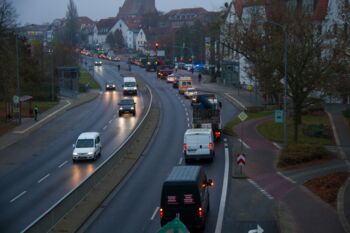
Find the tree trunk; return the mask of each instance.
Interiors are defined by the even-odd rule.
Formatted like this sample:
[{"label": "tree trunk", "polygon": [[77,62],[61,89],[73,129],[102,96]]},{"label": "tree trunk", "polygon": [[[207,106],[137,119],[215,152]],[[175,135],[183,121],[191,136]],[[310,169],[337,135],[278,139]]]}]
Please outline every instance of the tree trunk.
[{"label": "tree trunk", "polygon": [[293,134],[294,143],[298,143],[298,138],[299,126],[301,123],[302,106],[301,104],[294,104],[294,109],[293,120],[294,136]]}]

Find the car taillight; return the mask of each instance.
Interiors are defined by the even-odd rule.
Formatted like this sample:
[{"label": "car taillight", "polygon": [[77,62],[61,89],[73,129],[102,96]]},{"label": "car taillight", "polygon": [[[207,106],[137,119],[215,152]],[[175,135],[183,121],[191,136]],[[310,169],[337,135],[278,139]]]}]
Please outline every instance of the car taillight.
[{"label": "car taillight", "polygon": [[218,138],[220,138],[221,134],[221,132],[220,131],[216,131],[215,133],[215,137]]},{"label": "car taillight", "polygon": [[203,214],[203,213],[201,206],[198,210],[198,214],[199,218],[202,218]]},{"label": "car taillight", "polygon": [[164,214],[163,209],[161,207],[159,211],[161,212],[159,212],[160,214],[160,218],[163,218]]},{"label": "car taillight", "polygon": [[209,148],[211,152],[213,149],[213,143],[209,143]]},{"label": "car taillight", "polygon": [[184,151],[188,150],[187,149],[187,144],[185,143],[184,142],[183,147]]}]

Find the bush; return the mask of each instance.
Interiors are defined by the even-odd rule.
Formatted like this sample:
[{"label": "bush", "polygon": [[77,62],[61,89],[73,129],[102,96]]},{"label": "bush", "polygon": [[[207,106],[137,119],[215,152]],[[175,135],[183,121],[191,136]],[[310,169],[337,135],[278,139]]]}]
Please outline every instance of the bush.
[{"label": "bush", "polygon": [[343,111],[343,116],[347,118],[350,118],[350,108],[347,109]]},{"label": "bush", "polygon": [[330,129],[323,124],[310,124],[305,126],[304,125],[303,131],[304,135],[311,137],[324,138],[330,139],[332,135],[332,133]]},{"label": "bush", "polygon": [[297,165],[310,162],[324,159],[329,158],[331,158],[332,154],[323,146],[322,145],[300,144],[292,144],[285,147],[287,148],[282,149],[280,153],[279,158],[277,165],[280,168]]}]

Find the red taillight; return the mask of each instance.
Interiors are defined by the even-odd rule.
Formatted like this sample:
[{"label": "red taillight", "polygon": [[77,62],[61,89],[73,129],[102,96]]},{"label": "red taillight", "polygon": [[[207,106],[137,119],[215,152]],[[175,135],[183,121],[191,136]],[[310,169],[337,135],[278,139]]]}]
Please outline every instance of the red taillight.
[{"label": "red taillight", "polygon": [[163,218],[164,214],[163,209],[161,207],[159,211],[160,211],[160,218]]},{"label": "red taillight", "polygon": [[209,148],[211,152],[213,149],[213,143],[209,143]]},{"label": "red taillight", "polygon": [[217,131],[216,130],[215,135],[216,138],[220,138],[221,134],[221,132]]},{"label": "red taillight", "polygon": [[201,206],[198,210],[198,214],[199,218],[202,218],[203,214],[203,213]]},{"label": "red taillight", "polygon": [[184,151],[188,150],[187,149],[187,144],[185,143],[184,142],[183,147]]}]

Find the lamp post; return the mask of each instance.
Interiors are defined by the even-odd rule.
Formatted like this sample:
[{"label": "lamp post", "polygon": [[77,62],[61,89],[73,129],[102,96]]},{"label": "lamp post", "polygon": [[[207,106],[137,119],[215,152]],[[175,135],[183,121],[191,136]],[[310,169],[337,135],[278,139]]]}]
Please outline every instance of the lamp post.
[{"label": "lamp post", "polygon": [[283,120],[284,126],[283,124],[284,130],[284,146],[287,146],[288,142],[287,120],[287,104],[288,84],[288,78],[287,74],[288,60],[288,37],[287,33],[286,28],[284,25],[271,21],[267,21],[269,20],[263,22],[269,23],[276,26],[281,28],[284,34],[284,82],[284,89],[283,108]]},{"label": "lamp post", "polygon": [[18,124],[21,124],[21,102],[20,97],[21,93],[20,88],[19,68],[19,55],[18,40],[18,36],[16,33],[15,37],[16,35],[16,73],[17,87],[17,91],[16,89],[17,95],[19,100],[17,105],[18,111]]}]

